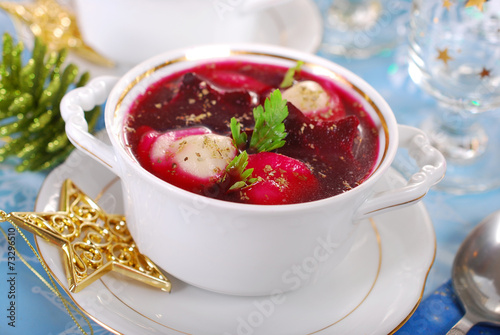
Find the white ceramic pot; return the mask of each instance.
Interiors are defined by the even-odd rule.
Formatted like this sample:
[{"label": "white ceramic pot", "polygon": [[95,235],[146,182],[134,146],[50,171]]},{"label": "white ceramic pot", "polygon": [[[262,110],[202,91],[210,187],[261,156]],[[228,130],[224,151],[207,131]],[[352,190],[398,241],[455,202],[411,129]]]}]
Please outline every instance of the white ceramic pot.
[{"label": "white ceramic pot", "polygon": [[[63,99],[61,107],[68,137],[76,147],[100,162],[121,177],[124,193],[127,223],[134,239],[142,252],[170,274],[190,284],[213,291],[241,295],[261,295],[294,290],[325,271],[333,269],[349,252],[358,220],[419,201],[445,174],[445,161],[442,155],[430,145],[422,132],[414,128],[398,125],[389,106],[375,90],[359,77],[338,65],[317,56],[279,47],[252,45],[220,45],[199,47],[169,52],[145,61],[120,78],[108,77],[96,78],[85,87],[71,91]],[[252,205],[227,202],[196,195],[166,183],[143,169],[134,157],[125,147],[123,123],[131,102],[152,83],[171,73],[213,60],[229,58],[287,66],[293,66],[297,60],[306,61],[302,70],[331,77],[359,98],[379,129],[380,150],[376,167],[370,177],[360,185],[342,194],[322,200],[292,205]],[[373,187],[390,166],[399,147],[407,148],[421,168],[404,186],[392,191],[374,193]],[[83,112],[106,101],[105,120],[111,146],[104,144],[88,132]]]},{"label": "white ceramic pot", "polygon": [[251,40],[257,23],[256,11],[287,1],[286,0],[142,0],[73,0],[75,5],[77,18],[79,27],[86,42],[103,55],[121,64],[135,65],[141,61],[165,51],[199,44],[214,43],[233,43]]}]

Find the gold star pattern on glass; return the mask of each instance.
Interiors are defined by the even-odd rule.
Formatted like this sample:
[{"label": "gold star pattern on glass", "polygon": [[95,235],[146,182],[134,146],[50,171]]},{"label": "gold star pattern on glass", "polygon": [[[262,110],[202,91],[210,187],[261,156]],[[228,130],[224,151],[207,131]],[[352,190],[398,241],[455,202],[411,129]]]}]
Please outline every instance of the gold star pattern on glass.
[{"label": "gold star pattern on glass", "polygon": [[66,48],[85,59],[103,66],[114,66],[113,62],[101,55],[84,42],[77,24],[75,15],[60,5],[54,0],[36,0],[33,2],[27,3],[23,3],[0,1],[0,8],[22,23],[26,25],[35,36],[39,36],[51,51],[57,51]]},{"label": "gold star pattern on glass", "polygon": [[443,7],[444,7],[448,10],[449,10],[452,4],[453,3],[449,0],[444,0],[443,3]]},{"label": "gold star pattern on glass", "polygon": [[449,61],[453,59],[449,54],[449,52],[448,48],[444,48],[443,50],[437,49],[438,53],[438,55],[436,59],[443,61],[443,63],[447,65]]},{"label": "gold star pattern on glass", "polygon": [[15,212],[8,214],[2,213],[3,219],[29,231],[60,247],[64,254],[64,262],[68,280],[68,287],[71,292],[79,292],[108,272],[113,271],[158,288],[164,291],[170,292],[171,284],[156,265],[147,257],[139,252],[127,228],[125,219],[122,215],[108,214],[96,203],[79,189],[69,178],[64,183],[61,190],[59,212]]},{"label": "gold star pattern on glass", "polygon": [[471,7],[475,6],[476,7],[481,11],[483,11],[483,6],[486,1],[487,0],[468,0],[468,1],[465,6],[466,7]]},{"label": "gold star pattern on glass", "polygon": [[491,70],[489,69],[485,69],[487,68],[483,67],[481,72],[479,74],[481,78],[483,78],[491,76]]}]

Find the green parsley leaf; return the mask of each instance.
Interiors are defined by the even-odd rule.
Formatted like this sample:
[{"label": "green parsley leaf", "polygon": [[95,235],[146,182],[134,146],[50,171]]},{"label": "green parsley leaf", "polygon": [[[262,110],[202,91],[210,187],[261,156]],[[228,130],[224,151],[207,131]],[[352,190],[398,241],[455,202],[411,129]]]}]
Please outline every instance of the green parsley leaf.
[{"label": "green parsley leaf", "polygon": [[257,181],[257,178],[252,178],[253,168],[249,169],[246,169],[248,162],[248,155],[245,150],[238,155],[230,162],[226,168],[226,172],[233,180],[237,180],[229,189],[229,191],[237,190],[246,187],[250,186]]},{"label": "green parsley leaf", "polygon": [[233,139],[235,145],[238,149],[242,150],[246,148],[247,142],[247,135],[245,132],[241,132],[241,125],[239,121],[234,117],[232,117],[230,126]]},{"label": "green parsley leaf", "polygon": [[283,80],[279,87],[282,88],[287,88],[293,85],[294,78],[296,73],[300,72],[301,68],[304,63],[304,62],[299,60],[298,62],[297,60],[296,66],[289,69],[288,70],[285,75]]},{"label": "green parsley leaf", "polygon": [[285,126],[283,122],[288,115],[287,101],[281,97],[281,92],[276,88],[264,102],[264,107],[260,105],[253,109],[253,114],[255,123],[253,132],[250,141],[250,150],[257,152],[271,151],[282,147],[285,143],[284,139],[287,135],[285,130]]}]

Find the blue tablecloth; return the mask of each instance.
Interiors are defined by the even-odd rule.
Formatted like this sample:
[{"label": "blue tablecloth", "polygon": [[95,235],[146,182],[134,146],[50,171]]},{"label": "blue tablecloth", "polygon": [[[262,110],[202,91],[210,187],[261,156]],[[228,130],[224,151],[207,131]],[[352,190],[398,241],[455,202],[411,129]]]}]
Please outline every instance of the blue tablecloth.
[{"label": "blue tablecloth", "polygon": [[[424,200],[435,227],[437,239],[437,252],[435,261],[428,277],[423,299],[413,315],[396,334],[444,334],[462,316],[463,312],[450,284],[451,265],[456,251],[468,232],[486,216],[492,212],[500,209],[500,190],[461,196],[444,193],[434,190],[429,193]],[[60,300],[17,258],[13,269],[8,269],[8,244],[4,237],[0,235],[0,334],[79,334],[80,332],[69,316]],[[413,125],[417,125],[430,114],[435,105],[434,101],[420,90],[409,78],[406,66],[406,47],[402,45],[391,52],[365,60],[354,60],[338,58],[321,52],[318,53],[343,65],[361,76],[380,92],[394,110],[399,123]],[[0,165],[0,209],[7,211],[33,211],[36,196],[47,173],[16,173],[12,164],[8,162]],[[18,255],[23,255],[36,271],[43,274],[43,269],[19,235],[16,232],[15,244]],[[500,334],[500,328],[475,326],[470,334]],[[0,12],[0,30],[14,31],[6,15]],[[107,330],[92,322],[94,334],[110,334]],[[10,314],[9,309],[13,301],[15,305],[15,319],[9,318]],[[15,291],[10,293],[10,278],[15,276]],[[491,122],[499,122],[497,113],[491,113]],[[320,7],[326,6],[327,0],[315,0]],[[0,225],[6,232],[11,226],[7,222]],[[29,240],[33,243],[32,234],[27,234]]]},{"label": "blue tablecloth", "polygon": [[[433,292],[421,303],[411,318],[397,331],[396,335],[440,334],[444,334],[464,315],[457,297],[452,286],[451,281],[448,281]],[[468,334],[473,335],[487,335],[500,334],[500,329],[496,327],[490,327],[482,325],[477,325],[470,330]]]}]

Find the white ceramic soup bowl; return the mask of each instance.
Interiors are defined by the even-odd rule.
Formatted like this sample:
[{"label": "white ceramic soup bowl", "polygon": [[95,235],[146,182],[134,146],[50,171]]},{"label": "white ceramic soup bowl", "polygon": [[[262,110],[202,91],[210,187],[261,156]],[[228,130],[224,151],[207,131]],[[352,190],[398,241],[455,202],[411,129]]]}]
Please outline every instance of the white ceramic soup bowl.
[{"label": "white ceramic soup bowl", "polygon": [[[445,160],[437,150],[430,146],[424,134],[415,128],[397,125],[393,112],[380,95],[362,79],[342,67],[317,56],[279,47],[255,45],[219,45],[198,47],[169,52],[145,61],[120,78],[108,77],[96,78],[85,87],[71,91],[63,99],[61,107],[68,137],[77,147],[121,177],[124,193],[126,217],[129,229],[140,250],[168,273],[192,285],[217,292],[239,295],[263,295],[289,291],[305,285],[308,280],[334,268],[348,253],[353,243],[358,221],[370,216],[417,202],[425,195],[429,188],[443,177],[445,170]],[[133,100],[153,83],[169,74],[203,63],[227,58],[292,67],[299,60],[306,62],[302,69],[321,76],[328,76],[357,97],[373,119],[379,131],[380,148],[376,165],[371,176],[358,186],[342,194],[321,200],[291,205],[253,205],[228,202],[197,195],[166,183],[144,169],[124,144],[124,119]],[[373,187],[390,166],[399,147],[407,148],[418,164],[420,168],[402,188],[375,194]],[[105,120],[111,146],[100,141],[88,132],[83,112],[106,101]],[[302,269],[307,276],[297,277],[296,268],[305,263],[308,269]]]}]

